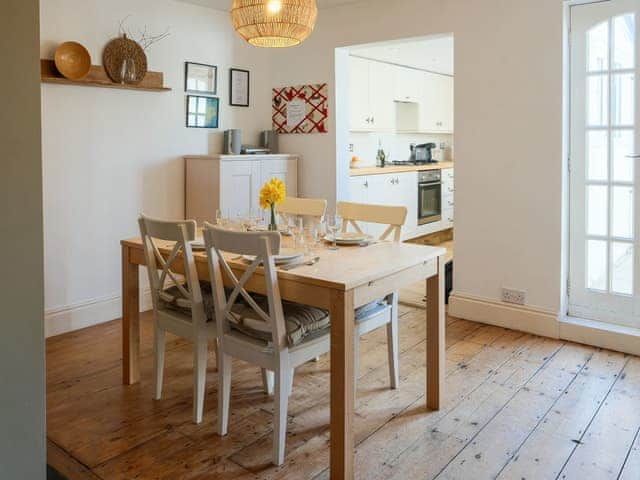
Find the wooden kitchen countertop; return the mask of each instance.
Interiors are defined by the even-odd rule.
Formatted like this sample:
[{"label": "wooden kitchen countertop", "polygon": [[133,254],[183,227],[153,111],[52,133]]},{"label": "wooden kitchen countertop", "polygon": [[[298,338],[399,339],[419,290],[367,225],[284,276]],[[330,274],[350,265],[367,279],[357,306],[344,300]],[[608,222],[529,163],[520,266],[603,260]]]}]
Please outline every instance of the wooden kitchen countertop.
[{"label": "wooden kitchen countertop", "polygon": [[454,162],[438,162],[440,163],[435,163],[423,165],[392,166],[382,168],[373,166],[369,167],[354,168],[350,168],[350,176],[358,176],[371,175],[388,174],[408,172],[445,169],[454,168]]}]

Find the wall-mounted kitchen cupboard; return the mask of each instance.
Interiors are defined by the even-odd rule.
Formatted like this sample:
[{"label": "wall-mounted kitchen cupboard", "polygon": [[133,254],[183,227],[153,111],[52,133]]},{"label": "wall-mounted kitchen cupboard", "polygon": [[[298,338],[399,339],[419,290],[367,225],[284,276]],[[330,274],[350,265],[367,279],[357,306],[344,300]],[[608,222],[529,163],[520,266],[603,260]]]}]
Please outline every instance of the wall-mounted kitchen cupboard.
[{"label": "wall-mounted kitchen cupboard", "polygon": [[297,196],[297,169],[298,155],[216,155],[214,156],[185,156],[185,214],[187,219],[195,219],[200,225],[204,221],[215,222],[217,209],[230,218],[245,216],[259,211],[259,193],[262,186],[272,178],[277,177],[285,183],[288,196]]},{"label": "wall-mounted kitchen cupboard", "polygon": [[422,72],[420,76],[419,119],[419,131],[431,133],[453,133],[454,125],[454,77],[426,72]]},{"label": "wall-mounted kitchen cupboard", "polygon": [[454,77],[351,56],[349,64],[349,92],[350,130],[364,132],[390,131],[413,133],[453,133],[454,124],[453,120],[454,108]]},{"label": "wall-mounted kitchen cupboard", "polygon": [[374,62],[356,57],[350,57],[349,95],[350,101],[350,129],[354,131],[392,131],[395,127],[395,116],[393,99],[394,73],[394,66],[384,63]]}]

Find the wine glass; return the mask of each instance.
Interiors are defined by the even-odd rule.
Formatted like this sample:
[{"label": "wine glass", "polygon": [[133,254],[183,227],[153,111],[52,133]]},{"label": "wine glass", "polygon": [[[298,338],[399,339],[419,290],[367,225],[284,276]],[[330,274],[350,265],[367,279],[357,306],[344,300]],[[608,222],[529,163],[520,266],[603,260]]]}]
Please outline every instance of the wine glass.
[{"label": "wine glass", "polygon": [[327,218],[327,226],[332,235],[333,239],[333,244],[328,248],[331,250],[338,250],[336,238],[337,233],[341,230],[342,224],[342,219],[339,214],[336,213],[335,215],[329,215]]},{"label": "wine glass", "polygon": [[227,223],[227,220],[222,210],[217,208],[216,213],[216,225],[222,228],[224,228]]}]

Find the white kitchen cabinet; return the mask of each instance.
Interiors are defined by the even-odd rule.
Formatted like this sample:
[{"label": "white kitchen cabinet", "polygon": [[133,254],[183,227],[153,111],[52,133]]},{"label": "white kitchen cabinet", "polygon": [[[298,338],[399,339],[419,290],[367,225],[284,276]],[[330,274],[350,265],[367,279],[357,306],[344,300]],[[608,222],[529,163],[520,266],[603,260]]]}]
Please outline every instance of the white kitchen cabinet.
[{"label": "white kitchen cabinet", "polygon": [[204,221],[215,222],[217,209],[232,218],[238,216],[247,216],[251,211],[257,212],[259,208],[259,192],[264,183],[275,177],[285,181],[288,196],[297,196],[297,155],[218,155],[214,156],[185,156],[185,216],[190,219],[194,219],[201,225]]},{"label": "white kitchen cabinet", "polygon": [[355,57],[350,57],[349,62],[349,99],[350,121],[350,130],[357,130],[365,131],[373,129],[370,120],[371,115],[369,101],[369,67],[370,61]]},{"label": "white kitchen cabinet", "polygon": [[370,80],[369,85],[369,99],[371,115],[371,123],[375,131],[392,131],[395,127],[395,105],[393,99],[392,93],[394,82],[394,67],[388,64],[379,62],[370,62],[369,69]]},{"label": "white kitchen cabinet", "polygon": [[400,102],[412,102],[416,103],[420,101],[422,74],[422,72],[418,70],[409,68],[396,66],[394,69],[394,91],[393,100]]},{"label": "white kitchen cabinet", "polygon": [[351,176],[350,179],[350,201],[357,203],[367,203],[368,199],[369,176]]},{"label": "white kitchen cabinet", "polygon": [[[417,228],[417,172],[398,173],[384,174],[350,177],[350,200],[354,202],[392,206],[405,206],[408,210],[407,218],[402,230],[402,238],[410,238]],[[363,223],[363,231],[378,238],[386,230],[386,226],[375,224]]]},{"label": "white kitchen cabinet", "polygon": [[297,192],[297,158],[268,158],[260,161],[260,185],[262,185],[273,178],[278,178],[284,182],[287,189],[287,195],[292,196],[294,195],[290,192]]},{"label": "white kitchen cabinet", "polygon": [[453,89],[454,85],[454,78],[449,76],[424,72],[421,75],[421,89],[419,102],[420,106],[419,131],[430,133],[453,133],[454,123],[453,117],[454,105]]},{"label": "white kitchen cabinet", "polygon": [[[239,215],[246,215],[255,208],[259,200],[259,193],[261,186],[261,173],[260,162],[250,160],[248,161],[220,161],[220,177],[219,188],[220,192],[219,201],[208,203],[205,193],[201,192],[204,201],[211,205],[218,203],[217,208],[199,216],[196,220],[200,223],[205,220],[212,221],[215,217],[215,210],[219,209],[230,218],[234,218]],[[194,178],[192,178],[187,188],[193,187]],[[187,214],[187,218],[195,218],[191,215]]]},{"label": "white kitchen cabinet", "polygon": [[394,67],[388,64],[350,56],[349,98],[350,106],[350,129],[356,131],[391,131],[395,125],[395,114],[393,98]]}]

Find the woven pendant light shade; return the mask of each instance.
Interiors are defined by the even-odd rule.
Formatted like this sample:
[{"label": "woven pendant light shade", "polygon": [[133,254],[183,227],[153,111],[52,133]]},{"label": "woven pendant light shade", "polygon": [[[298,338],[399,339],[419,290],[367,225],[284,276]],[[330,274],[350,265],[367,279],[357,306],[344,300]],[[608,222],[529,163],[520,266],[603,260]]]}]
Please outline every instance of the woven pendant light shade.
[{"label": "woven pendant light shade", "polygon": [[304,41],[313,31],[317,17],[318,10],[315,0],[233,0],[231,15],[234,29],[250,44],[260,47],[277,48],[295,46]]}]

